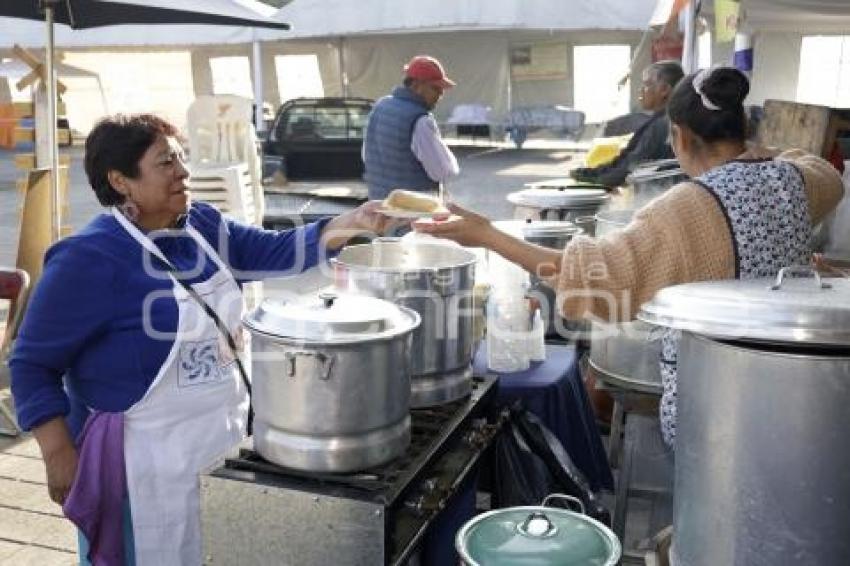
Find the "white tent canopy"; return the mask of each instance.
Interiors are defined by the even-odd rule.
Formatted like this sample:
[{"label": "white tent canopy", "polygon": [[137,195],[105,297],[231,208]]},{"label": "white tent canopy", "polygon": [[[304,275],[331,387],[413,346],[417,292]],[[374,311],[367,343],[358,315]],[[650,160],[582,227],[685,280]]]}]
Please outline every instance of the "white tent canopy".
[{"label": "white tent canopy", "polygon": [[[242,44],[253,42],[255,35],[254,30],[242,27],[197,25],[160,25],[120,25],[82,30],[73,30],[65,26],[57,26],[55,32],[55,45],[59,48],[80,48],[150,46],[180,46]],[[43,48],[45,44],[44,24],[39,22],[5,17],[0,17],[0,48],[8,48],[16,44],[31,48]],[[264,39],[281,39],[287,37],[290,32],[266,30]]]},{"label": "white tent canopy", "polygon": [[790,31],[809,30],[816,30],[823,33],[850,33],[850,1],[846,0],[743,0],[743,6],[748,24],[754,29],[763,30],[786,30]]},{"label": "white tent canopy", "polygon": [[419,0],[373,1],[329,0],[296,0],[279,10],[277,18],[292,24],[292,30],[286,35],[293,38],[350,36],[354,35],[432,31],[507,29],[566,30],[606,29],[611,30],[641,30],[645,28],[654,6],[654,0],[490,0],[483,2],[448,0],[433,0],[425,4]]}]

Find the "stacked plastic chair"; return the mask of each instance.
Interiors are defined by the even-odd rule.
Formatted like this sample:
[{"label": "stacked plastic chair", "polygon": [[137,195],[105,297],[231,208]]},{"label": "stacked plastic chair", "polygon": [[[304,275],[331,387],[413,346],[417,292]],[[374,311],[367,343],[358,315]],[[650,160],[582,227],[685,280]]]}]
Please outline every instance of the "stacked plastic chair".
[{"label": "stacked plastic chair", "polygon": [[[246,223],[262,226],[264,211],[264,198],[262,184],[262,164],[252,119],[252,101],[246,98],[229,95],[200,96],[189,106],[187,121],[191,175],[188,183],[193,199],[214,205],[227,215]],[[243,289],[248,309],[256,306],[262,298],[262,285],[258,282],[245,285]]]},{"label": "stacked plastic chair", "polygon": [[188,111],[187,127],[190,150],[190,168],[192,173],[189,183],[194,199],[215,205],[225,213],[245,222],[262,225],[264,207],[261,177],[261,159],[257,150],[257,139],[252,121],[252,101],[246,98],[228,95],[199,97],[193,102]]}]

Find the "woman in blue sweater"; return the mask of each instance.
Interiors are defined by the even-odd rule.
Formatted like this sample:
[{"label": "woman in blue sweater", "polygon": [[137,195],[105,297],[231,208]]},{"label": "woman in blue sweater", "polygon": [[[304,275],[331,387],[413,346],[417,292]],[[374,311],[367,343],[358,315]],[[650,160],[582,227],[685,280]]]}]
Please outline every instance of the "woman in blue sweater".
[{"label": "woman in blue sweater", "polygon": [[[31,299],[11,360],[12,384],[20,425],[35,435],[44,459],[50,496],[80,528],[91,547],[86,553],[95,564],[201,564],[198,471],[244,437],[249,403],[247,388],[238,358],[243,282],[303,271],[330,255],[355,233],[381,233],[385,223],[374,201],[340,217],[277,233],[238,223],[206,204],[192,203],[185,183],[188,176],[175,127],[153,115],[108,117],[95,126],[86,141],[85,170],[100,203],[110,208],[77,234],[58,243],[47,252],[43,276]],[[91,412],[76,445],[65,418],[71,408],[66,388]]]}]

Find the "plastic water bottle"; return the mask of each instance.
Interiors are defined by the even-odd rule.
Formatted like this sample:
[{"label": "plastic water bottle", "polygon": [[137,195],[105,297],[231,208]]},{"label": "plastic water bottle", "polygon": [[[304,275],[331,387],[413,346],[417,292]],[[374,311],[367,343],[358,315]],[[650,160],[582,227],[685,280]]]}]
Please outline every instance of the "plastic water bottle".
[{"label": "plastic water bottle", "polygon": [[515,372],[527,370],[530,365],[527,348],[528,318],[528,312],[524,301],[517,300],[513,297],[497,296],[491,296],[487,303],[487,338],[488,368],[493,371],[502,372]]},{"label": "plastic water bottle", "polygon": [[539,307],[535,311],[532,322],[531,329],[528,335],[528,356],[531,362],[540,362],[544,361],[546,357],[545,338],[545,327]]}]

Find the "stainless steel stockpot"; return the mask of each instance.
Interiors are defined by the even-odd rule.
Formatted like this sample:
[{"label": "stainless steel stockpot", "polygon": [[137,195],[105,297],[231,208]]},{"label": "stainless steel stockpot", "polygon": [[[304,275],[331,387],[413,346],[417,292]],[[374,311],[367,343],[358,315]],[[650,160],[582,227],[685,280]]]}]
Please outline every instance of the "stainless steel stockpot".
[{"label": "stainless steel stockpot", "polygon": [[643,204],[662,194],[677,184],[687,180],[688,176],[681,168],[677,160],[670,159],[648,162],[643,164],[629,175],[626,180],[627,184],[631,186],[634,200],[639,204]]},{"label": "stainless steel stockpot", "polygon": [[680,566],[838,564],[850,564],[850,453],[847,449],[847,434],[850,424],[850,279],[788,279],[784,269],[776,279],[692,283],[663,289],[640,312],[643,319],[684,331],[679,348],[673,543],[670,562]]},{"label": "stainless steel stockpot", "polygon": [[601,237],[624,227],[630,222],[636,210],[634,209],[609,209],[596,212],[592,215],[579,217],[574,220],[575,224],[579,226],[589,234],[597,237]]},{"label": "stainless steel stockpot", "polygon": [[[662,389],[660,371],[661,343],[662,333],[659,328],[637,319],[627,322],[614,322],[594,321],[591,326],[590,364],[597,371],[602,373],[609,380],[625,388],[644,393],[660,394]],[[577,223],[594,222],[597,237],[601,237],[628,226],[636,210],[607,210],[598,212],[595,216],[589,219],[580,219]]]},{"label": "stainless steel stockpot", "polygon": [[[536,220],[563,221],[574,222],[579,218],[596,214],[611,199],[606,191],[601,189],[555,189],[533,188],[509,194],[506,199],[514,205],[514,218],[524,220],[529,219]],[[593,236],[593,226],[581,226],[589,236]]]},{"label": "stainless steel stockpot", "polygon": [[411,355],[411,407],[435,406],[467,396],[471,388],[474,305],[472,293],[476,258],[472,252],[454,245],[407,241],[396,238],[380,238],[371,243],[345,247],[333,261],[335,285],[338,289],[391,301],[411,309],[420,315],[422,323],[414,333]]},{"label": "stainless steel stockpot", "polygon": [[312,471],[343,472],[359,470],[386,462],[403,453],[410,441],[410,352],[413,332],[420,324],[420,316],[410,309],[370,297],[340,295],[325,292],[309,300],[294,302],[265,301],[243,320],[251,335],[255,449],[268,460],[290,468]]}]

